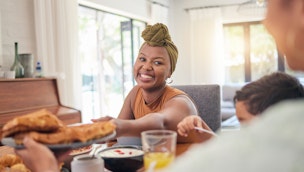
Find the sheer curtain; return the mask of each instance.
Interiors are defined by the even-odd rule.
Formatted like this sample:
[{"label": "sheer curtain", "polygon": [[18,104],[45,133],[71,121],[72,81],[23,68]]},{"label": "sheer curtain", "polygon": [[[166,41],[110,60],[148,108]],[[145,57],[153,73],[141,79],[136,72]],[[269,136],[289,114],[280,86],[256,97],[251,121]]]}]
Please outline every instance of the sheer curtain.
[{"label": "sheer curtain", "polygon": [[221,9],[219,8],[205,8],[207,9],[189,10],[190,22],[190,47],[191,73],[191,82],[198,84],[222,84],[224,81],[224,72],[223,59],[224,61],[223,52],[223,31]]},{"label": "sheer curtain", "polygon": [[41,62],[43,67],[43,72],[45,76],[52,76],[57,77],[60,97],[62,104],[80,109],[81,109],[81,84],[80,61],[78,55],[78,16],[77,12],[78,4],[77,0],[34,0],[35,27],[36,31],[37,55],[37,60]]},{"label": "sheer curtain", "polygon": [[151,21],[152,23],[150,24],[161,23],[162,23],[168,26],[168,7],[166,7],[166,6],[156,2],[153,2],[151,6],[151,15],[152,21]]}]

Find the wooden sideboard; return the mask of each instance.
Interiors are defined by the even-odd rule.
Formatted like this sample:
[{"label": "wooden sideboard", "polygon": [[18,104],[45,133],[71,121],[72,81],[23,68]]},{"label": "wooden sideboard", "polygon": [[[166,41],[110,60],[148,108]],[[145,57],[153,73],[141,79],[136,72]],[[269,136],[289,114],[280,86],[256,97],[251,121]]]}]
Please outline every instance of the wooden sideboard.
[{"label": "wooden sideboard", "polygon": [[36,111],[44,108],[50,111],[66,124],[81,123],[81,112],[78,110],[71,107],[65,106],[61,104],[58,90],[56,78],[24,78],[22,79],[6,79],[0,80],[0,129],[8,121],[15,117]]}]

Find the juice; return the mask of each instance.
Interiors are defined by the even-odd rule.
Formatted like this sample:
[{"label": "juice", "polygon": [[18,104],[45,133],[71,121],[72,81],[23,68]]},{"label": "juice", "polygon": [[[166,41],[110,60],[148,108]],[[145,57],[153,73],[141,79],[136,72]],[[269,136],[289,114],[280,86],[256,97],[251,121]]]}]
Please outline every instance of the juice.
[{"label": "juice", "polygon": [[165,167],[169,165],[174,159],[174,154],[166,152],[154,152],[150,153],[146,153],[144,156],[144,166],[146,170],[149,169],[150,164],[153,162],[155,162],[156,163],[154,167],[154,169],[160,169]]}]

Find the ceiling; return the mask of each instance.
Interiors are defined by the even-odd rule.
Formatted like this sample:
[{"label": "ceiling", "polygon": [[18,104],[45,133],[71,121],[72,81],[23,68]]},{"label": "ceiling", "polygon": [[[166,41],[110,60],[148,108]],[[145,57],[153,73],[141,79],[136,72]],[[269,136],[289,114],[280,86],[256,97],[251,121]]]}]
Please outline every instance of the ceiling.
[{"label": "ceiling", "polygon": [[226,4],[235,4],[242,3],[247,1],[249,0],[200,0],[206,3],[207,4],[213,4],[217,5]]},{"label": "ceiling", "polygon": [[[186,10],[191,9],[210,7],[215,7],[234,6],[240,6],[238,7],[244,9],[260,7],[265,7],[264,1],[266,0],[172,0],[173,4],[175,3],[173,2],[179,3],[179,5],[186,9]],[[257,3],[258,1],[262,3],[258,5],[257,4]]]},{"label": "ceiling", "polygon": [[174,1],[180,1],[178,2],[184,4],[183,6],[190,6],[194,7],[199,6],[212,6],[233,5],[237,5],[245,3],[254,3],[257,1],[255,0],[175,0],[171,1],[174,3]]}]

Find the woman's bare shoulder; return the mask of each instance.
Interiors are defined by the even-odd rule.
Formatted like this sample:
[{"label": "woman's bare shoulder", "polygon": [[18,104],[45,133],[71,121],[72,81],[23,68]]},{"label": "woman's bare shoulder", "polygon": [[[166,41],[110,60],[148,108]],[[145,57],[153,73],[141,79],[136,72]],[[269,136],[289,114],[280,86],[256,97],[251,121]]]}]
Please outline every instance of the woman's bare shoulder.
[{"label": "woman's bare shoulder", "polygon": [[188,97],[188,96],[184,94],[180,94],[180,95],[175,96],[170,99],[170,100],[165,103],[165,107],[169,108],[173,108],[179,111],[187,112],[191,114],[198,114],[197,108],[195,104],[192,100],[192,99]]},{"label": "woman's bare shoulder", "polygon": [[140,88],[140,87],[136,85],[129,91],[131,92],[129,92],[127,97],[131,98],[131,99],[135,98],[135,97],[137,93]]}]

